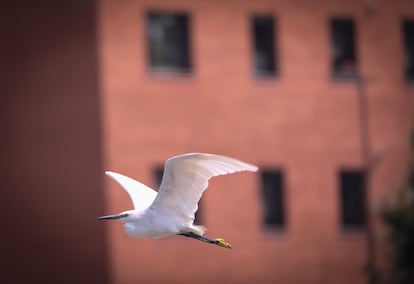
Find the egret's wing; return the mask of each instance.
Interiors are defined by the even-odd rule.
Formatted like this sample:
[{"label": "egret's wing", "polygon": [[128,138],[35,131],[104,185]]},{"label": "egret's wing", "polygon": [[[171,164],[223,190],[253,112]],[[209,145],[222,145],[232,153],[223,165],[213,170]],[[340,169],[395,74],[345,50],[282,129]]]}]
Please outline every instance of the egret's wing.
[{"label": "egret's wing", "polygon": [[183,222],[194,220],[194,214],[198,208],[198,203],[204,190],[208,187],[208,180],[212,177],[242,171],[257,171],[257,167],[232,158],[212,154],[192,153],[169,158],[165,163],[164,172],[158,195],[151,207],[163,214],[174,215],[183,218]]},{"label": "egret's wing", "polygon": [[157,192],[145,185],[131,178],[115,172],[106,171],[105,174],[113,179],[120,184],[123,189],[128,193],[133,203],[135,209],[139,210],[143,210],[149,207],[153,202],[157,196]]}]

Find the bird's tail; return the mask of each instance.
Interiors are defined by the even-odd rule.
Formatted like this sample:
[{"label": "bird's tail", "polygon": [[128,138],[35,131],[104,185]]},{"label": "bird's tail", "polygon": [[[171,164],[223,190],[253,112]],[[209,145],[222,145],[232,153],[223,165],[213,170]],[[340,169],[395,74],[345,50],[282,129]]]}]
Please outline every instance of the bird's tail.
[{"label": "bird's tail", "polygon": [[204,226],[192,225],[190,229],[190,231],[198,235],[202,236],[205,232],[207,230]]}]

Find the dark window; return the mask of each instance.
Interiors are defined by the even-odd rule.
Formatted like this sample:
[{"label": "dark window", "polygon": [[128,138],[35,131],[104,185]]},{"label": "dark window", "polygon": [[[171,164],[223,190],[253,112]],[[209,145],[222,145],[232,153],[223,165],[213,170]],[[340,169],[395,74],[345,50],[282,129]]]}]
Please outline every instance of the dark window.
[{"label": "dark window", "polygon": [[353,20],[349,19],[332,19],[331,22],[332,53],[332,68],[334,77],[348,78],[352,78],[356,77],[357,73],[357,60],[355,48],[355,26]]},{"label": "dark window", "polygon": [[273,170],[263,170],[261,173],[262,201],[263,207],[262,215],[264,226],[283,228],[285,224],[284,203],[283,176],[281,171]]},{"label": "dark window", "polygon": [[272,76],[276,75],[276,67],[275,44],[275,40],[274,36],[275,32],[275,25],[273,17],[267,16],[254,16],[252,22],[252,28],[254,44],[254,69],[256,74],[261,75],[268,75]]},{"label": "dark window", "polygon": [[188,28],[189,22],[188,16],[182,13],[150,12],[147,17],[147,31],[149,55],[149,63],[151,68],[164,69],[183,72],[189,72],[191,67],[190,59],[189,36]]},{"label": "dark window", "polygon": [[[154,172],[153,170],[154,182],[155,186],[158,191],[158,189],[161,183],[163,174],[164,168],[163,166],[157,166],[159,167],[155,167]],[[195,214],[195,217],[194,224],[199,225],[203,224],[202,223],[202,215],[201,213],[202,209],[202,204],[201,199],[200,202],[198,204],[198,209]]]},{"label": "dark window", "polygon": [[407,80],[414,80],[414,20],[405,20],[403,23],[403,31],[405,50],[405,76]]},{"label": "dark window", "polygon": [[363,172],[357,171],[340,171],[340,187],[341,209],[341,219],[342,225],[348,227],[363,227],[366,223],[366,219],[365,204],[366,200],[365,191],[365,176]]}]

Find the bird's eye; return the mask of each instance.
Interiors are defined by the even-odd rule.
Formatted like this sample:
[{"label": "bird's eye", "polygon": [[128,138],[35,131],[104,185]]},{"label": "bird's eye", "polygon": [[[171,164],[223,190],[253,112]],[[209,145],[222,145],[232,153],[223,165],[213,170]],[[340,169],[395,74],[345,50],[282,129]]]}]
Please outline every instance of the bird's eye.
[{"label": "bird's eye", "polygon": [[120,214],[119,217],[121,218],[125,218],[129,216],[129,214],[127,213],[122,213],[124,214]]}]

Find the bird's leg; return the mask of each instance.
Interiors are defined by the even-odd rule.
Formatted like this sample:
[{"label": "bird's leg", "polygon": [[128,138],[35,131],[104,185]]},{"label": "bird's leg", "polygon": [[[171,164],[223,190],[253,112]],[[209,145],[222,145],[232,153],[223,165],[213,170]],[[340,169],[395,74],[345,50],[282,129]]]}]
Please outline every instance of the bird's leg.
[{"label": "bird's leg", "polygon": [[207,237],[201,236],[192,232],[183,232],[178,234],[179,235],[183,235],[181,236],[189,237],[205,242],[227,248],[232,248],[231,244],[229,243],[228,243],[222,239],[218,238],[219,239],[212,239]]}]

